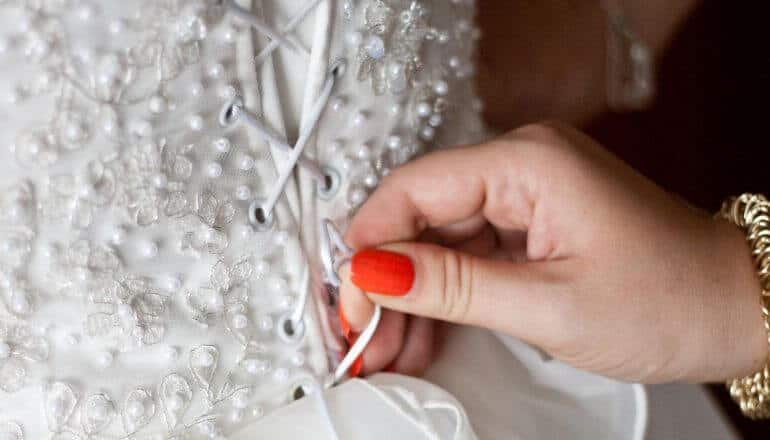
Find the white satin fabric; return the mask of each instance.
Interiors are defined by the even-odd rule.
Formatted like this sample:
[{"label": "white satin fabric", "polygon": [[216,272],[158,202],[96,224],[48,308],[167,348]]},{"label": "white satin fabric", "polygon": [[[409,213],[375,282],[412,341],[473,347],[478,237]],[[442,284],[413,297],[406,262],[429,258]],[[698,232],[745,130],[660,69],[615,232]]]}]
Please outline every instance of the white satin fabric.
[{"label": "white satin fabric", "polygon": [[[320,272],[317,227],[322,218],[342,226],[389,170],[432,148],[474,142],[483,133],[472,83],[475,40],[474,0],[322,0],[293,35],[308,53],[277,52],[275,57],[259,58],[271,39],[231,15],[219,0],[6,0],[0,7],[0,239],[0,439],[190,439],[274,437],[285,438],[334,438],[318,396],[293,403],[297,391],[323,382],[344,350]],[[462,333],[429,376],[472,408],[470,419],[483,438],[531,438],[582,431],[587,436],[616,435],[626,425],[636,434],[643,425],[639,389],[522,359],[521,363],[479,333]],[[365,383],[355,379],[325,393],[324,401],[340,438],[474,439],[467,417],[456,400],[434,386],[406,378],[378,376]],[[339,178],[338,192],[324,199],[308,172],[294,170],[274,214],[275,224],[264,231],[248,220],[251,203],[273,191],[277,175],[287,167],[287,152],[246,124],[223,127],[218,120],[219,109],[237,95],[260,120],[288,142],[304,129],[315,133],[306,157],[334,170]],[[238,0],[237,4],[276,30],[285,27],[308,1]],[[308,113],[334,60],[348,60],[321,123],[312,131]],[[280,321],[303,305],[305,334],[300,340],[286,340]],[[313,294],[307,308],[301,302],[311,288]],[[631,408],[610,413],[606,408]]]},{"label": "white satin fabric", "polygon": [[318,400],[314,398],[302,399],[277,411],[260,421],[234,434],[232,440],[251,440],[255,435],[292,440],[312,438],[318,440],[357,439],[377,440],[400,439],[429,440],[476,440],[469,421],[459,402],[449,394],[438,387],[422,380],[387,373],[373,376],[365,380],[353,379],[326,392],[324,397],[333,426],[333,432],[318,407]]},{"label": "white satin fabric", "polygon": [[674,384],[645,386],[624,384],[575,370],[557,361],[546,361],[538,352],[523,344],[480,329],[452,327],[447,338],[446,347],[425,378],[441,386],[462,402],[479,439],[576,439],[715,440],[739,438],[731,428],[718,407],[703,387],[689,384]]},{"label": "white satin fabric", "polygon": [[[544,360],[539,353],[520,343],[507,340],[482,329],[451,327],[445,348],[425,378],[436,385],[392,374],[376,375],[365,382],[360,380],[349,381],[325,394],[333,422],[342,439],[432,438],[419,429],[419,418],[413,409],[399,412],[385,394],[374,386],[401,387],[413,393],[416,401],[440,400],[447,403],[460,402],[475,433],[481,440],[514,439],[606,439],[663,440],[678,439],[721,440],[740,438],[731,429],[715,404],[702,387],[683,384],[630,386],[574,370],[558,362]],[[306,439],[312,431],[312,438],[331,439],[320,418],[316,399],[304,399],[264,419],[260,424],[245,429],[233,440],[248,439],[265,429],[281,439]],[[456,419],[446,411],[427,411],[436,425],[444,427],[442,439],[453,439],[450,429]],[[463,438],[474,438],[469,429]]]}]

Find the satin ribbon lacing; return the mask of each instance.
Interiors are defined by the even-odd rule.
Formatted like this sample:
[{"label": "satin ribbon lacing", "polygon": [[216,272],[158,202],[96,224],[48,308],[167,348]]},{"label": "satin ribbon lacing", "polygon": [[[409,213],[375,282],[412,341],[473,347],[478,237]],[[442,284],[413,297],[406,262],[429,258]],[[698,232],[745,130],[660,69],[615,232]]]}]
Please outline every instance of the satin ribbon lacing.
[{"label": "satin ribbon lacing", "polygon": [[[335,84],[345,73],[346,61],[342,59],[332,62],[317,98],[312,105],[293,146],[289,146],[285,138],[264,123],[259,115],[245,108],[242,100],[237,97],[225,103],[219,115],[220,124],[226,127],[241,122],[249,126],[273,145],[289,153],[286,163],[279,167],[277,179],[264,199],[256,198],[251,201],[248,211],[249,222],[256,228],[268,228],[272,225],[274,209],[296,167],[301,166],[311,174],[316,182],[321,196],[332,187],[334,177],[315,161],[303,155],[305,149],[316,128],[333,92]],[[312,0],[307,2],[296,16],[286,23],[278,33],[249,10],[238,5],[235,0],[220,0],[229,15],[248,24],[258,32],[266,36],[270,41],[255,58],[258,67],[279,47],[284,47],[299,53],[307,60],[311,54],[291,33],[322,0]],[[344,242],[339,232],[330,220],[324,218],[321,223],[319,250],[325,276],[332,286],[339,287],[340,283],[338,272],[340,265],[349,260],[353,252]],[[372,319],[329,378],[322,384],[324,388],[335,385],[343,379],[354,362],[361,355],[373,336],[382,314],[380,307],[376,306]],[[284,332],[301,335],[304,330],[303,318],[311,289],[304,288],[296,306],[282,325],[286,325]],[[323,391],[320,386],[312,391],[319,403],[321,414],[334,439],[338,439],[328,407],[323,397]]]}]

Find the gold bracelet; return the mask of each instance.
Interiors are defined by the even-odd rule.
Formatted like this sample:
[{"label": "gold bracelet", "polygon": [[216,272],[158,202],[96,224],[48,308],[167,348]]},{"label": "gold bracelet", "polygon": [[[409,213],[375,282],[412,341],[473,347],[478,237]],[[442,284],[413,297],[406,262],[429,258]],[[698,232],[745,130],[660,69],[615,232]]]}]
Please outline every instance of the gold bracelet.
[{"label": "gold bracelet", "polygon": [[[724,202],[718,216],[736,225],[746,233],[746,239],[751,248],[762,289],[760,303],[765,329],[768,333],[768,340],[770,344],[770,203],[763,195],[749,194],[744,194],[738,197],[731,198]],[[752,375],[727,381],[727,386],[731,396],[740,407],[744,415],[752,419],[770,418],[770,364],[766,363],[765,367],[760,371]]]}]

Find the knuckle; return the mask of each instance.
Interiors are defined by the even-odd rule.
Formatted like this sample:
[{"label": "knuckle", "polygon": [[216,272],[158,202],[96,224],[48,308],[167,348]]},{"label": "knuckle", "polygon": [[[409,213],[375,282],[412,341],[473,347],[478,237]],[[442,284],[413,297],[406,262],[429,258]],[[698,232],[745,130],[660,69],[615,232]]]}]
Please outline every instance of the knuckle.
[{"label": "knuckle", "polygon": [[497,160],[510,160],[513,165],[522,161],[532,166],[548,169],[552,167],[554,163],[561,163],[573,161],[578,156],[578,152],[581,148],[581,136],[577,130],[565,123],[558,121],[544,121],[523,126],[512,131],[501,137],[489,142],[485,145],[492,156]]},{"label": "knuckle", "polygon": [[511,139],[518,140],[520,156],[526,158],[533,166],[552,167],[554,163],[562,163],[572,160],[576,154],[577,144],[574,140],[573,130],[565,124],[558,122],[545,122],[528,125],[518,129],[511,133]]},{"label": "knuckle", "polygon": [[558,145],[566,143],[573,129],[566,124],[556,121],[544,121],[523,126],[513,132],[514,136],[520,137],[541,145]]},{"label": "knuckle", "polygon": [[467,255],[455,252],[443,252],[440,258],[440,262],[442,270],[441,289],[442,294],[440,308],[440,314],[449,321],[459,322],[463,322],[467,321],[471,305],[473,278],[473,258]]}]

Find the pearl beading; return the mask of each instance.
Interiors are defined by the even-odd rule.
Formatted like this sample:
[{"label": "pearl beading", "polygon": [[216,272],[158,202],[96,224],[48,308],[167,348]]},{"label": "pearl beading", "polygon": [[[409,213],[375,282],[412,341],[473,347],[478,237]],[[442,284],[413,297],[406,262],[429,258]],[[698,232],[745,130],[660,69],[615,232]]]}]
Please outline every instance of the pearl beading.
[{"label": "pearl beading", "polygon": [[[38,438],[50,431],[77,438],[122,438],[133,430],[147,438],[215,438],[288,402],[298,383],[307,388],[328,372],[318,361],[318,349],[306,339],[288,344],[279,337],[280,320],[303,300],[296,267],[306,264],[289,250],[299,248],[297,228],[284,222],[280,211],[272,230],[256,231],[246,220],[250,202],[271,187],[276,173],[269,150],[240,127],[219,129],[216,109],[207,104],[232,100],[246,88],[237,72],[239,41],[249,32],[242,20],[229,18],[215,0],[96,2],[84,0],[52,0],[44,2],[6,1],[0,8],[0,22],[14,23],[0,39],[0,58],[8,96],[2,143],[12,146],[13,159],[0,164],[0,244],[0,408],[30,408],[28,413],[2,411],[0,432],[13,438]],[[350,73],[337,83],[307,152],[337,188],[318,203],[319,214],[341,225],[389,170],[435,144],[464,142],[473,126],[475,119],[454,103],[474,101],[467,80],[475,32],[469,22],[473,2],[456,0],[439,5],[403,0],[366,0],[341,2],[333,14],[340,19],[332,34],[331,58],[347,57]],[[406,88],[400,92],[402,76],[395,67],[391,78],[357,77],[358,71],[383,72],[387,62],[400,60],[402,48],[418,54],[420,64],[405,68]],[[320,0],[305,3],[276,33],[290,36]],[[383,39],[383,55],[375,44],[366,48],[344,42],[352,31]],[[257,49],[256,67],[282,45],[273,39]],[[217,350],[205,370],[193,361],[201,347]],[[43,401],[45,423],[37,426],[39,402]],[[385,20],[387,29],[372,28],[378,20]],[[405,13],[422,10],[414,22]]]}]

